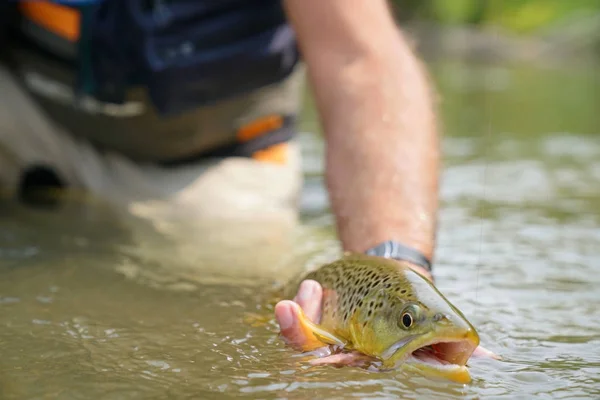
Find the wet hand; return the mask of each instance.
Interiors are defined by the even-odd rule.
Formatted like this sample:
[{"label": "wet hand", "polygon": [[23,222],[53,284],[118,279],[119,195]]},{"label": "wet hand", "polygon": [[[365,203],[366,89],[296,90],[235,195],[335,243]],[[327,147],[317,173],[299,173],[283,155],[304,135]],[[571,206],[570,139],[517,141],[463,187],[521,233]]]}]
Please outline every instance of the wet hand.
[{"label": "wet hand", "polygon": [[[280,328],[281,334],[288,344],[294,348],[300,348],[310,340],[301,327],[299,321],[301,309],[306,317],[312,321],[318,323],[321,317],[322,289],[321,285],[317,282],[313,280],[306,280],[301,283],[298,292],[293,301],[287,300],[280,301],[275,307],[275,316]],[[311,360],[310,363],[314,365],[346,365],[359,366],[374,360],[372,358],[356,352],[333,354],[325,345],[323,348],[313,352],[318,358]]]}]

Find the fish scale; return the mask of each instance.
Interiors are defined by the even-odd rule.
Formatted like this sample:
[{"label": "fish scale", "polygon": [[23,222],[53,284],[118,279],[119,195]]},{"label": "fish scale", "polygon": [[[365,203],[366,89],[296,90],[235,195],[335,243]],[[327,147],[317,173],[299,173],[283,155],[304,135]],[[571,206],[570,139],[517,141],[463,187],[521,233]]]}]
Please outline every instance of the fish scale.
[{"label": "fish scale", "polygon": [[387,303],[382,289],[393,295],[402,296],[407,302],[414,299],[414,295],[405,288],[409,284],[404,277],[397,272],[402,265],[394,260],[376,259],[354,255],[350,257],[346,257],[326,265],[306,275],[303,279],[311,279],[320,283],[325,293],[322,311],[321,326],[325,328],[332,328],[336,331],[344,331],[350,319],[363,305],[364,299],[369,295],[376,295],[375,299],[366,304],[367,315],[373,316],[391,305]]},{"label": "fish scale", "polygon": [[330,344],[345,350],[353,350],[381,361],[383,368],[391,368],[400,365],[405,369],[445,377],[458,382],[469,382],[470,377],[465,363],[479,343],[479,337],[474,328],[459,310],[450,303],[435,287],[432,283],[405,264],[385,258],[359,254],[347,254],[340,259],[325,265],[303,276],[287,287],[289,291],[285,297],[291,299],[297,292],[301,281],[309,279],[316,281],[322,286],[323,292],[321,316],[320,321],[310,321],[303,314],[299,315],[298,326],[307,339],[301,345],[303,352]]}]

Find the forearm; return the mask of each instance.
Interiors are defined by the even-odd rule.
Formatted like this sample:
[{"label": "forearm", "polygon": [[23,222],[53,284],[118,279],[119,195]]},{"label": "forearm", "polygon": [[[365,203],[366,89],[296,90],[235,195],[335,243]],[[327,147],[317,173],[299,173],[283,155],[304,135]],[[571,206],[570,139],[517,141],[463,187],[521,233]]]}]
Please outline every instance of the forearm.
[{"label": "forearm", "polygon": [[[305,52],[309,74],[327,141],[326,162],[326,178],[339,235],[345,250],[361,252],[385,240],[396,240],[416,248],[430,258],[433,252],[438,200],[438,174],[439,162],[438,141],[434,113],[427,79],[417,60],[391,21],[381,16],[370,16],[381,22],[363,31],[351,30],[353,23],[339,29],[347,29],[348,44],[343,47],[331,45],[330,52],[318,54],[315,49],[307,48]],[[382,12],[369,7],[363,0],[346,2],[348,7],[366,7],[355,16],[344,16],[345,21],[370,13]]]},{"label": "forearm", "polygon": [[[334,103],[322,117],[327,138],[326,175],[333,211],[336,216],[340,238],[346,250],[363,251],[385,240],[396,240],[419,249],[429,258],[433,253],[438,192],[438,140],[427,81],[416,60],[403,42],[400,50],[387,58],[357,61],[354,70],[340,76],[338,81],[323,88],[317,96],[322,97],[321,102]],[[324,83],[315,82],[313,86],[318,87]],[[353,91],[344,91],[351,86]],[[336,88],[342,89],[336,94]]]}]

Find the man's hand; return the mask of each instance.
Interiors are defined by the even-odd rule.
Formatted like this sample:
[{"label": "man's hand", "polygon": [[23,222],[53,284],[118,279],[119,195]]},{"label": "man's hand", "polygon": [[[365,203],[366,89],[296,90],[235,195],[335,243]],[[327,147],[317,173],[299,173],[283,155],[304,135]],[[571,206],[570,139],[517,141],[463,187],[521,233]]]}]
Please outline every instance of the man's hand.
[{"label": "man's hand", "polygon": [[[320,284],[313,280],[303,281],[296,296],[293,301],[287,300],[280,301],[275,308],[275,316],[280,327],[281,333],[288,344],[293,348],[299,348],[308,340],[300,326],[299,317],[301,307],[306,317],[312,321],[318,323],[321,316],[322,288]],[[323,365],[325,364],[343,366],[341,365],[359,366],[364,365],[373,360],[372,358],[356,352],[349,353],[331,354],[325,346],[323,350],[312,353],[321,356],[309,362],[314,365]]]}]

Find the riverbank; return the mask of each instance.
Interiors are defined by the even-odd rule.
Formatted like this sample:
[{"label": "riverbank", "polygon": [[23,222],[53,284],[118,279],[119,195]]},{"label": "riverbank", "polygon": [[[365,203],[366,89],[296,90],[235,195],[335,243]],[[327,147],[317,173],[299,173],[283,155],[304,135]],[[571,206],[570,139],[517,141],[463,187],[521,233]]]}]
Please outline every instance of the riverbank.
[{"label": "riverbank", "polygon": [[564,23],[551,29],[528,35],[518,35],[497,27],[476,28],[465,25],[459,26],[445,26],[421,21],[402,24],[403,30],[411,37],[420,55],[429,60],[456,58],[479,62],[531,62],[544,66],[560,66],[578,64],[592,65],[600,63],[600,13]]}]

